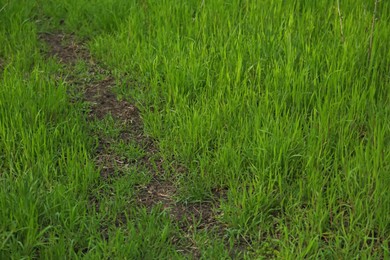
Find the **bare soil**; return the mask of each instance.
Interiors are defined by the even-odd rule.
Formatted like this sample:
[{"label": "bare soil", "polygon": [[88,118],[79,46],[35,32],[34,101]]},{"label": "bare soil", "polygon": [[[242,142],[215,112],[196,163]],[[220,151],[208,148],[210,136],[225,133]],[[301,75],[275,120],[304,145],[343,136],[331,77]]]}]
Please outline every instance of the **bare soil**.
[{"label": "bare soil", "polygon": [[[121,125],[125,126],[121,132],[119,140],[114,140],[114,142],[136,143],[145,150],[145,154],[141,160],[142,166],[149,170],[153,176],[152,181],[145,186],[140,186],[136,202],[150,210],[155,205],[160,204],[185,233],[196,227],[198,229],[209,229],[218,227],[216,219],[216,202],[208,202],[187,204],[175,201],[177,190],[174,183],[163,178],[164,172],[162,161],[159,157],[159,152],[154,140],[144,134],[142,118],[139,110],[135,105],[124,100],[118,100],[112,89],[115,85],[116,80],[109,72],[98,65],[93,59],[88,50],[82,42],[78,41],[74,35],[58,32],[56,33],[44,33],[40,35],[40,39],[47,44],[46,56],[55,57],[66,67],[68,71],[72,71],[78,60],[83,60],[88,65],[88,82],[77,78],[77,74],[68,76],[82,94],[84,101],[90,104],[90,110],[86,116],[88,120],[102,119],[109,114]],[[95,162],[100,171],[101,178],[106,182],[115,177],[117,169],[136,162],[123,160],[109,149],[112,141],[103,136],[98,136],[98,145],[96,151],[90,151],[96,155]],[[98,198],[91,198],[91,203],[99,210]],[[196,259],[199,254],[193,246],[191,250]],[[103,78],[96,75],[107,75]]]}]

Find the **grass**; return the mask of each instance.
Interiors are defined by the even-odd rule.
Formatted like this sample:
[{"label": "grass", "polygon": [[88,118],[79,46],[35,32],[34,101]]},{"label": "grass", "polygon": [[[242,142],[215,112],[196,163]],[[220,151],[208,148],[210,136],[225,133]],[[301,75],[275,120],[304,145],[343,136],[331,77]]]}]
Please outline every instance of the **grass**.
[{"label": "grass", "polygon": [[[330,1],[221,1],[123,1],[119,0],[89,1],[4,1],[0,2],[0,184],[0,254],[1,258],[103,258],[154,259],[199,258],[208,259],[235,258],[251,259],[266,258],[296,259],[307,258],[364,258],[385,259],[389,257],[390,229],[390,197],[387,190],[390,185],[390,62],[389,41],[390,3],[386,1]],[[159,204],[148,210],[135,202],[139,185],[147,185],[153,176],[140,162],[146,151],[135,142],[128,145],[117,140],[121,130],[120,123],[109,116],[91,123],[84,117],[85,105],[80,101],[73,102],[68,94],[74,78],[57,78],[58,72],[75,76],[82,82],[98,76],[88,73],[88,63],[78,62],[73,72],[42,54],[43,43],[39,41],[38,33],[59,30],[75,34],[86,41],[93,57],[118,80],[115,89],[119,99],[135,100],[142,113],[145,134],[156,140],[163,163],[178,190],[174,200],[189,203],[219,200],[217,222],[222,229],[183,230]],[[102,181],[94,161],[95,137],[92,132],[111,140],[110,151],[125,159],[139,162],[110,182]],[[227,193],[219,199],[215,196],[215,190]],[[91,196],[98,202],[98,208],[91,206]],[[171,165],[182,165],[184,173]],[[373,14],[376,7],[376,19],[373,27]]]}]

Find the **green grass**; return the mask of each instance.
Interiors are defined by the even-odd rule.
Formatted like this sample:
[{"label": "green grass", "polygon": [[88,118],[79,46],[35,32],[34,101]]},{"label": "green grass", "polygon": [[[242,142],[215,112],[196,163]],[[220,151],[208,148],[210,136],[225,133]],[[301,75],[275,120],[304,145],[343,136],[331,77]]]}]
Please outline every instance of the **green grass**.
[{"label": "green grass", "polygon": [[[340,10],[343,16],[343,29],[341,33],[336,0],[294,1],[195,0],[179,2],[163,0],[45,1],[2,1],[0,5],[0,178],[0,258],[85,258],[172,259],[190,257],[190,253],[181,249],[194,244],[203,259],[216,259],[233,257],[250,259],[265,258],[297,259],[308,258],[364,258],[385,259],[389,257],[390,229],[390,195],[390,57],[390,2],[379,1],[373,33],[371,29],[375,1],[340,1]],[[183,165],[187,173],[170,173],[178,186],[177,200],[189,203],[213,199],[215,189],[226,190],[226,197],[221,202],[218,224],[226,229],[221,233],[212,230],[194,231],[188,235],[158,206],[149,211],[136,205],[137,184],[146,184],[152,176],[140,166],[110,183],[103,183],[92,159],[95,139],[89,133],[98,132],[115,141],[120,131],[111,117],[88,125],[85,119],[83,103],[72,103],[67,92],[71,84],[54,76],[63,69],[54,59],[48,60],[42,54],[37,32],[57,30],[75,33],[81,39],[86,39],[93,56],[121,82],[114,91],[123,99],[135,100],[142,111],[146,134],[155,139],[168,169],[172,163]],[[145,152],[137,145],[126,147],[119,142],[111,146],[114,152],[133,161],[139,159]],[[85,79],[89,77],[87,65],[80,62],[74,73]],[[97,197],[101,211],[94,209],[90,202],[91,196]],[[370,37],[374,45],[369,57]]]}]

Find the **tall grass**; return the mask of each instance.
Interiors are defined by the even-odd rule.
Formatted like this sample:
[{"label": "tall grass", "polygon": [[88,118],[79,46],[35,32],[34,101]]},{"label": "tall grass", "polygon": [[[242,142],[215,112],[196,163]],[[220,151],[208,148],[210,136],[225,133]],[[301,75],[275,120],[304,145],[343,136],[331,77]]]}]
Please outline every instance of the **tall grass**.
[{"label": "tall grass", "polygon": [[[83,130],[82,121],[79,109],[70,107],[66,94],[64,83],[54,81],[53,73],[59,68],[53,61],[45,62],[40,54],[36,28],[31,16],[35,6],[30,1],[8,2],[1,4],[3,8],[1,19],[1,54],[6,63],[1,73],[0,106],[0,173],[1,183],[0,202],[1,206],[0,215],[1,238],[0,252],[1,258],[17,258],[45,256],[45,246],[49,244],[54,247],[73,237],[73,243],[78,244],[85,233],[86,216],[85,215],[87,202],[85,194],[90,182],[98,176],[89,158],[87,139]],[[78,232],[80,237],[75,236]]]},{"label": "tall grass", "polygon": [[209,199],[214,188],[227,188],[229,197],[222,204],[223,214],[220,219],[228,226],[230,237],[244,237],[255,251],[265,239],[281,258],[341,256],[350,257],[388,254],[389,226],[389,197],[386,190],[389,183],[389,61],[389,3],[382,1],[377,11],[378,20],[373,33],[373,50],[369,62],[367,57],[375,1],[344,1],[338,5],[344,15],[342,33],[336,1],[216,1],[174,3],[167,1],[144,1],[129,8],[129,16],[113,38],[111,34],[98,37],[91,45],[92,50],[109,66],[120,75],[127,75],[145,83],[144,88],[128,90],[144,104],[144,116],[148,132],[160,140],[160,147],[165,155],[178,161],[188,167],[188,174],[181,177],[182,199],[192,201]]},{"label": "tall grass", "polygon": [[[389,258],[390,200],[387,190],[390,185],[390,76],[390,28],[389,1],[380,1],[376,13],[377,18],[371,38],[371,30],[375,1],[296,1],[245,1],[241,0],[185,1],[106,1],[76,1],[2,2],[1,31],[0,55],[7,63],[1,75],[0,106],[0,163],[2,190],[0,194],[1,212],[1,252],[5,257],[16,251],[21,257],[42,254],[47,257],[85,255],[93,257],[179,257],[169,239],[176,231],[174,225],[156,211],[150,214],[133,208],[127,210],[128,226],[122,230],[114,228],[114,216],[127,208],[126,204],[117,207],[107,198],[103,198],[108,214],[86,211],[88,193],[97,177],[89,158],[88,141],[79,109],[70,107],[65,94],[66,84],[54,81],[50,75],[59,68],[55,61],[45,63],[38,51],[36,24],[45,30],[59,28],[90,38],[90,50],[117,76],[139,84],[118,86],[123,94],[137,99],[142,111],[147,133],[157,139],[162,155],[170,162],[174,161],[186,166],[186,174],[177,174],[180,200],[191,202],[209,200],[216,190],[226,190],[226,197],[221,203],[220,224],[226,227],[224,236],[234,246],[246,249],[242,257],[315,258]],[[100,220],[110,226],[108,243],[99,237]],[[124,183],[132,187],[132,181],[118,183],[115,187],[123,198],[132,194],[124,191]],[[203,250],[204,257],[224,252],[217,243],[211,251]],[[35,15],[46,18],[34,24]],[[146,246],[142,238],[152,242]],[[341,28],[339,9],[343,16]]]},{"label": "tall grass", "polygon": [[[172,249],[170,238],[175,231],[168,217],[156,210],[147,214],[144,209],[135,209],[122,201],[131,201],[135,176],[126,182],[122,179],[115,182],[108,188],[106,184],[99,181],[99,174],[91,158],[93,150],[93,137],[89,136],[90,130],[86,125],[83,113],[84,105],[80,103],[71,103],[66,93],[70,86],[57,76],[70,73],[54,59],[45,58],[41,53],[45,47],[38,40],[38,32],[36,16],[40,11],[37,4],[30,1],[1,1],[0,30],[0,57],[2,61],[0,75],[0,254],[0,259],[56,259],[85,257],[94,258],[154,258],[166,255],[173,256],[177,253]],[[123,229],[115,228],[115,222],[120,212],[125,222]],[[98,212],[91,202],[93,195],[98,200],[101,207],[106,210]],[[117,195],[109,200],[103,192],[109,189]],[[143,239],[147,240],[151,244],[144,244]],[[137,237],[138,231],[144,235]],[[108,238],[103,237],[103,233],[107,234]],[[126,248],[119,247],[126,243]]]}]

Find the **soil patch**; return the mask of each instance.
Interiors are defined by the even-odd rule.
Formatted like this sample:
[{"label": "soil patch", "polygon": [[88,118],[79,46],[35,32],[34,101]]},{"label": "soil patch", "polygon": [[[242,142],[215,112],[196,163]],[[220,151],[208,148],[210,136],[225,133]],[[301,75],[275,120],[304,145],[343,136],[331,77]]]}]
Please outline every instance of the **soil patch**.
[{"label": "soil patch", "polygon": [[88,51],[84,45],[79,44],[76,38],[73,34],[51,33],[41,33],[39,37],[43,41],[49,46],[48,50],[46,50],[46,54],[50,57],[50,56],[57,57],[61,63],[74,65],[78,59],[90,60],[90,56]]},{"label": "soil patch", "polygon": [[[164,172],[162,161],[158,155],[158,150],[153,140],[144,134],[142,120],[139,109],[133,104],[123,100],[118,100],[112,90],[115,85],[116,80],[110,73],[99,66],[94,61],[84,44],[78,41],[74,35],[61,33],[45,33],[40,35],[40,39],[46,43],[48,47],[46,55],[50,57],[56,57],[69,71],[73,71],[77,62],[82,59],[88,66],[88,81],[82,80],[75,74],[67,75],[73,85],[76,85],[77,91],[82,91],[83,100],[91,105],[87,116],[88,120],[104,119],[109,114],[123,127],[118,140],[111,140],[103,135],[98,136],[98,146],[95,152],[96,156],[95,162],[100,171],[102,180],[108,181],[115,176],[116,172],[127,165],[140,163],[153,174],[152,180],[148,185],[139,187],[137,201],[140,205],[150,209],[157,204],[161,204],[163,209],[167,210],[173,220],[177,222],[180,228],[185,232],[190,232],[194,227],[198,229],[207,229],[217,226],[215,207],[215,202],[209,202],[188,204],[180,203],[175,201],[176,188],[173,182],[163,180]],[[124,160],[110,150],[111,143],[121,141],[126,143],[135,142],[145,150],[145,155],[137,162]],[[91,198],[91,202],[99,211],[99,203],[97,198]],[[199,255],[193,249],[193,256]],[[101,75],[105,75],[102,79]]]}]

